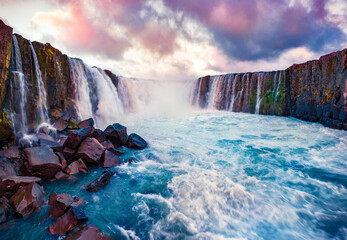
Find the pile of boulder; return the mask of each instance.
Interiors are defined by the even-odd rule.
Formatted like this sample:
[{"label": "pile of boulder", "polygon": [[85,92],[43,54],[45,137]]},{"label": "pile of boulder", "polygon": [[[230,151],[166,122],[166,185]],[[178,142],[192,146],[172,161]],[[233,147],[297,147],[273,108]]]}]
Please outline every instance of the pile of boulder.
[{"label": "pile of boulder", "polygon": [[[29,137],[23,136],[17,139],[18,146],[13,146],[0,152],[0,223],[5,222],[11,212],[13,217],[26,217],[39,210],[45,201],[45,193],[41,183],[41,179],[76,181],[78,174],[88,174],[88,166],[100,166],[104,168],[110,168],[121,164],[120,156],[126,148],[141,149],[148,147],[146,141],[134,132],[128,136],[127,128],[118,123],[110,125],[103,131],[94,127],[94,122],[92,118],[76,123],[70,119],[58,118],[53,125],[55,129],[48,125],[39,127],[35,134]],[[72,197],[68,194],[52,194],[49,199],[49,203],[52,207],[49,215],[58,219],[47,229],[50,234],[65,234],[78,224],[88,220],[80,206],[84,204],[85,200],[77,197]],[[98,191],[109,182],[115,171],[111,169],[107,169],[96,179],[86,186],[86,190],[93,192]],[[91,234],[99,239],[111,239],[102,233],[95,225],[81,227],[68,239],[83,239],[84,234]]]}]

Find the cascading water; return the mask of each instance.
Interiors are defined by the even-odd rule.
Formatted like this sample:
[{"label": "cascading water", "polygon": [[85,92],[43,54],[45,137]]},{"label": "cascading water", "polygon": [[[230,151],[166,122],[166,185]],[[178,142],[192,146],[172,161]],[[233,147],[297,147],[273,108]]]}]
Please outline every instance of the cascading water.
[{"label": "cascading water", "polygon": [[261,85],[264,78],[264,74],[262,73],[258,76],[257,87],[256,103],[255,112],[257,114],[259,114],[261,101]]},{"label": "cascading water", "polygon": [[[15,124],[15,131],[27,132],[27,116],[26,112],[27,94],[28,89],[25,77],[23,73],[22,66],[22,62],[21,55],[17,39],[15,35],[13,35],[13,45],[12,58],[14,62],[14,71],[11,72],[12,76],[11,81],[11,88],[12,97],[16,98],[11,101],[12,106],[18,104],[17,106],[18,110],[17,116],[13,117]],[[16,108],[15,106],[12,108]]]},{"label": "cascading water", "polygon": [[36,53],[34,48],[31,42],[30,41],[30,46],[34,63],[35,70],[35,74],[36,82],[38,90],[38,98],[37,109],[39,117],[39,122],[49,122],[48,112],[47,107],[47,95],[43,81]]}]

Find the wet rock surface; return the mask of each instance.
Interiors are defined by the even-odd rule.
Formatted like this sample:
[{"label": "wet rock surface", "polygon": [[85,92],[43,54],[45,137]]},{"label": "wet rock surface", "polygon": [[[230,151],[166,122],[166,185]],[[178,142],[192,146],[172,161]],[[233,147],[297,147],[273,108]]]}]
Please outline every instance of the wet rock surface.
[{"label": "wet rock surface", "polygon": [[128,137],[127,132],[127,128],[118,123],[114,123],[116,124],[110,125],[105,129],[104,133],[106,137],[106,139],[111,141],[113,145],[117,146],[121,146],[126,144]]},{"label": "wet rock surface", "polygon": [[93,164],[98,165],[100,162],[101,157],[104,151],[104,147],[94,138],[86,138],[81,144],[77,151],[76,156],[77,158],[81,158],[86,164]]},{"label": "wet rock surface", "polygon": [[40,147],[28,148],[24,150],[24,164],[29,174],[35,176],[42,178],[53,178],[57,172],[61,170],[62,166],[57,155],[53,151],[50,147],[46,146],[42,146]]},{"label": "wet rock surface", "polygon": [[127,146],[128,148],[137,149],[141,149],[146,148],[148,144],[147,143],[143,138],[138,135],[134,133],[133,133],[131,134],[130,134],[127,142]]},{"label": "wet rock surface", "polygon": [[40,209],[44,202],[45,193],[42,186],[36,183],[29,183],[29,184],[21,188],[10,198],[11,208],[13,215],[20,217],[24,217],[24,218],[37,211]]},{"label": "wet rock surface", "polygon": [[86,186],[86,190],[90,192],[95,192],[99,190],[109,183],[109,182],[111,178],[115,173],[115,172],[109,169],[105,171],[99,176],[99,177],[90,183]]}]

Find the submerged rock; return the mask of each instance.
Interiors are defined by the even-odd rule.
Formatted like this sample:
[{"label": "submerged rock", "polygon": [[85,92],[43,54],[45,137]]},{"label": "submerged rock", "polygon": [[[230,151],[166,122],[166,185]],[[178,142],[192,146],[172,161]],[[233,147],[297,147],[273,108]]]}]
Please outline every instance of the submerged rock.
[{"label": "submerged rock", "polygon": [[103,234],[99,228],[97,226],[93,225],[86,225],[88,226],[84,226],[78,231],[69,236],[66,237],[66,240],[114,240],[110,236]]},{"label": "submerged rock", "polygon": [[90,164],[99,164],[100,162],[101,157],[104,151],[104,147],[94,138],[86,138],[81,144],[76,154],[76,157],[81,158],[85,163]]},{"label": "submerged rock", "polygon": [[105,151],[102,158],[103,166],[105,168],[107,168],[120,165],[121,163],[119,157],[110,151],[109,150],[105,150]]},{"label": "submerged rock", "polygon": [[143,138],[138,135],[134,133],[130,134],[127,142],[127,146],[128,148],[137,149],[142,149],[147,147],[147,143]]},{"label": "submerged rock", "polygon": [[69,165],[66,167],[64,171],[68,174],[71,175],[79,173],[89,173],[88,169],[82,160],[83,159],[79,159],[73,162]]},{"label": "submerged rock", "polygon": [[103,187],[108,184],[111,178],[115,173],[115,172],[109,169],[105,171],[98,177],[98,178],[94,180],[86,186],[86,190],[90,192],[95,192],[99,190]]},{"label": "submerged rock", "polygon": [[16,193],[16,194],[12,196],[10,200],[12,213],[16,216],[20,217],[24,217],[24,218],[35,212],[39,210],[43,204],[45,199],[44,200],[45,193],[43,189],[43,187],[36,183],[32,183],[20,188]]},{"label": "submerged rock", "polygon": [[106,137],[106,139],[111,141],[113,145],[118,146],[124,145],[127,143],[128,137],[127,132],[127,128],[118,123],[115,124],[111,125],[110,125],[105,129],[104,133]]},{"label": "submerged rock", "polygon": [[83,140],[92,135],[94,130],[94,127],[90,126],[88,127],[73,131],[73,133],[69,134],[69,135],[65,142],[63,146],[71,149],[77,149]]},{"label": "submerged rock", "polygon": [[17,192],[20,188],[32,183],[41,183],[41,179],[37,177],[23,176],[11,176],[7,177],[4,177],[0,178],[0,197],[5,196],[3,197],[9,198]]},{"label": "submerged rock", "polygon": [[8,199],[4,197],[1,197],[0,200],[0,224],[6,221],[9,214],[9,211],[10,207]]},{"label": "submerged rock", "polygon": [[28,148],[24,150],[24,157],[25,161],[24,164],[29,174],[39,177],[44,178],[53,178],[57,172],[61,170],[62,166],[57,155],[53,151],[50,147],[46,146],[41,146],[39,147]]}]

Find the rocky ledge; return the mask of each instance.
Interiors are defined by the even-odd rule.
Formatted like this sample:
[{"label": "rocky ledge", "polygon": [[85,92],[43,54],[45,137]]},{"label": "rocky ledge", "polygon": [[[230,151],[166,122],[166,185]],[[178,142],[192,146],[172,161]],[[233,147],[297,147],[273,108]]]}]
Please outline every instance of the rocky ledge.
[{"label": "rocky ledge", "polygon": [[[133,133],[128,136],[127,128],[118,123],[110,125],[104,130],[94,128],[94,122],[92,118],[76,123],[72,118],[56,119],[55,125],[61,129],[56,130],[48,125],[43,125],[29,137],[17,138],[18,146],[12,146],[7,149],[0,151],[0,223],[4,223],[10,218],[24,218],[38,211],[46,201],[45,194],[42,184],[42,180],[47,179],[51,181],[78,181],[78,174],[89,174],[88,167],[94,167],[109,168],[97,178],[86,186],[86,191],[95,192],[106,186],[116,172],[112,167],[123,164],[119,157],[127,148],[136,149],[142,149],[147,147],[147,142],[138,135]],[[72,196],[67,193],[54,193],[49,196],[48,204],[51,208],[49,214],[55,221],[46,230],[53,235],[64,235],[68,239],[85,239],[86,235],[90,239],[113,239],[102,233],[96,226],[87,224],[88,220],[83,208],[86,203],[85,199],[77,196]],[[132,158],[122,162],[132,162]],[[63,127],[59,125],[63,122]]]}]

